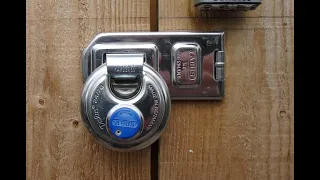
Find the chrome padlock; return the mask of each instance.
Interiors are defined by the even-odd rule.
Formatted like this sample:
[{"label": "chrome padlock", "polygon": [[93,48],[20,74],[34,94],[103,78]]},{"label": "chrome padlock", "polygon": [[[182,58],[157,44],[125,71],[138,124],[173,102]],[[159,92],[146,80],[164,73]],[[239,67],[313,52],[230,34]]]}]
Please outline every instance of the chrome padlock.
[{"label": "chrome padlock", "polygon": [[159,138],[167,123],[171,106],[171,99],[202,100],[207,99],[218,100],[224,98],[224,65],[223,32],[210,33],[156,32],[150,33],[104,33],[97,35],[83,52],[82,57],[82,70],[85,83],[82,94],[81,103],[81,110],[83,122],[96,139],[109,149],[123,151],[138,150],[149,146]]},{"label": "chrome padlock", "polygon": [[145,63],[145,54],[129,53],[127,54],[106,54],[106,63],[96,69],[88,79],[85,85],[82,96],[82,108],[84,120],[92,133],[106,146],[112,149],[125,150],[132,150],[144,148],[156,140],[160,135],[167,121],[170,109],[170,100],[168,87],[160,75],[152,67]]}]

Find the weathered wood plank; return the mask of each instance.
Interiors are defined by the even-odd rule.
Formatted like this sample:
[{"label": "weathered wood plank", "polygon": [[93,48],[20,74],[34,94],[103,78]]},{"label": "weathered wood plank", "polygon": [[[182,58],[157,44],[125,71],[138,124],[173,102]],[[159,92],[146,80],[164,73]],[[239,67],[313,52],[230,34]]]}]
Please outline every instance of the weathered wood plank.
[{"label": "weathered wood plank", "polygon": [[234,12],[224,12],[206,13],[207,18],[199,18],[199,14],[195,13],[191,1],[187,0],[174,1],[170,0],[162,0],[160,4],[160,21],[159,27],[160,31],[225,31],[226,73],[226,97],[222,102],[198,101],[175,101],[172,105],[172,112],[167,128],[160,140],[159,167],[160,179],[164,180],[169,179],[197,179],[201,180],[250,179],[293,179],[293,133],[294,116],[293,105],[293,66],[294,57],[293,36],[294,32],[293,23],[293,1],[283,1],[277,0],[263,1],[263,5],[254,11],[238,13]]},{"label": "weathered wood plank", "polygon": [[79,179],[122,179],[126,180],[141,179],[150,179],[150,149],[129,153],[120,153],[107,150],[95,141],[82,124],[80,113],[80,97],[82,88],[80,52],[93,37],[96,33],[114,31],[149,31],[149,0],[128,1],[124,0],[111,1],[101,0],[82,0],[78,1],[50,0],[27,0],[27,50],[27,93],[27,139],[27,179],[33,180],[56,179],[68,179],[72,180]]}]

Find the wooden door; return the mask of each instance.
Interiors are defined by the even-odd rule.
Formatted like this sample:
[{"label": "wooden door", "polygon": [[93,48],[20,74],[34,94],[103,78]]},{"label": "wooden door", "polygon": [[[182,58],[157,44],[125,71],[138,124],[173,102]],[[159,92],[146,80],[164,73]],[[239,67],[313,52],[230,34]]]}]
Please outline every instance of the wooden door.
[{"label": "wooden door", "polygon": [[195,13],[190,0],[159,0],[159,31],[204,31],[221,30],[225,31],[225,50],[226,96],[224,100],[220,102],[205,101],[199,102],[185,101],[173,102],[171,115],[168,127],[160,140],[159,163],[159,179],[164,180],[170,179],[197,180],[229,180],[293,179],[293,126],[294,122],[293,101],[293,68],[293,30],[293,0],[284,1],[280,0],[262,0],[263,4],[254,11],[248,12],[219,12],[204,14],[207,18],[198,18],[199,14]]},{"label": "wooden door", "polygon": [[150,148],[132,153],[124,153],[114,152],[106,149],[96,142],[81,122],[80,109],[80,98],[82,89],[81,58],[81,51],[98,32],[137,31],[150,31],[149,0],[140,0],[130,1],[124,0],[108,1],[100,0],[96,1],[90,0],[73,1],[57,0],[27,0],[27,179],[32,180],[60,179],[83,180],[91,179],[95,180],[116,179],[127,180],[131,179],[150,180]]},{"label": "wooden door", "polygon": [[[294,122],[293,101],[293,50],[293,19],[293,0],[284,1],[276,0],[263,1],[262,5],[252,12],[217,12],[206,14],[204,18],[199,18],[199,14],[195,13],[191,0],[136,0],[132,1],[122,0],[82,0],[78,1],[48,0],[27,0],[27,37],[26,41],[27,83],[27,152],[27,180],[68,179],[72,180],[86,179],[149,180],[189,180],[197,179],[202,180],[235,179],[239,180],[286,179],[293,179],[293,126]],[[220,30],[225,31],[226,73],[226,98],[221,101],[173,101],[169,123],[158,143],[150,147],[140,151],[128,153],[110,151],[99,145],[83,126],[79,112],[81,91],[83,86],[81,76],[81,51],[98,32],[145,31],[151,30],[168,31],[205,31]]]}]

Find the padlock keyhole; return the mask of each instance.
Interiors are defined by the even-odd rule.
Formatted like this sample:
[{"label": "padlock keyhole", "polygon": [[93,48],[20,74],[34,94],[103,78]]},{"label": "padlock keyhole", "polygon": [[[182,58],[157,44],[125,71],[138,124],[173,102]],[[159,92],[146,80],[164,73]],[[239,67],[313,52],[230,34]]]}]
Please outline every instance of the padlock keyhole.
[{"label": "padlock keyhole", "polygon": [[121,134],[121,131],[120,130],[116,130],[115,134],[118,136],[122,135]]}]

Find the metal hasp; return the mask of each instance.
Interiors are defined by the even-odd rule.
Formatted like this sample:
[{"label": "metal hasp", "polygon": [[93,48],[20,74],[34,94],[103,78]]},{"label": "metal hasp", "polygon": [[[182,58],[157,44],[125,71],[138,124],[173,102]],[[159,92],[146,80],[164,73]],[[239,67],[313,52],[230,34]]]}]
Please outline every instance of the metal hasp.
[{"label": "metal hasp", "polygon": [[137,32],[135,33],[104,33],[97,35],[83,52],[82,57],[82,68],[84,85],[81,97],[81,113],[84,124],[95,138],[107,148],[120,151],[130,151],[142,149],[150,145],[160,137],[168,121],[171,107],[171,100],[178,99],[194,100],[207,99],[217,100],[224,98],[224,36],[223,32],[198,33],[194,32]]},{"label": "metal hasp", "polygon": [[111,58],[116,58],[117,54],[138,54],[134,57],[144,56],[144,63],[150,66],[161,75],[168,87],[171,100],[218,100],[223,98],[225,94],[224,89],[224,65],[225,61],[224,48],[224,32],[131,32],[123,33],[102,33],[97,35],[84,50],[82,56],[82,63],[83,81],[85,82],[92,72],[97,68],[106,63]]},{"label": "metal hasp", "polygon": [[194,8],[195,7],[201,11],[212,10],[232,10],[241,11],[254,10],[260,5],[262,0],[193,0],[194,4]]}]

